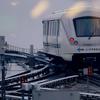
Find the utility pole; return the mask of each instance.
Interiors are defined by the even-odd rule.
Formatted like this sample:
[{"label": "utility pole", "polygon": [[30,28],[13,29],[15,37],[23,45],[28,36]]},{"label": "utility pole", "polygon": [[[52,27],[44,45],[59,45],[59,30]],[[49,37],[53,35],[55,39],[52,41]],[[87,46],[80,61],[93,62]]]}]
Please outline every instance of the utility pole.
[{"label": "utility pole", "polygon": [[1,65],[2,69],[1,67],[2,75],[1,87],[2,93],[1,91],[2,100],[6,100],[5,95],[6,94],[5,89],[5,61],[4,57],[5,59],[4,54],[2,54],[1,57]]},{"label": "utility pole", "polygon": [[1,80],[2,78],[1,83],[1,98],[2,96],[1,100],[6,100],[5,95],[5,42],[6,44],[5,40],[5,36],[0,36],[0,59],[1,71],[2,75]]}]

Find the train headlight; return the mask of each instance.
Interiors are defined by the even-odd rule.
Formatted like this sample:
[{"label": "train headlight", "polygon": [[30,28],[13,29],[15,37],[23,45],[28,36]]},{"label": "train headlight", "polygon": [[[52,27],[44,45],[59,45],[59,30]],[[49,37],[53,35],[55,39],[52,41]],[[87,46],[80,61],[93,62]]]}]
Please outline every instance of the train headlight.
[{"label": "train headlight", "polygon": [[78,45],[78,41],[76,41],[72,36],[69,40],[71,44],[76,45]]},{"label": "train headlight", "polygon": [[74,44],[77,45],[78,45],[78,41],[74,41]]},{"label": "train headlight", "polygon": [[72,45],[74,42],[74,38],[72,36],[69,40]]}]

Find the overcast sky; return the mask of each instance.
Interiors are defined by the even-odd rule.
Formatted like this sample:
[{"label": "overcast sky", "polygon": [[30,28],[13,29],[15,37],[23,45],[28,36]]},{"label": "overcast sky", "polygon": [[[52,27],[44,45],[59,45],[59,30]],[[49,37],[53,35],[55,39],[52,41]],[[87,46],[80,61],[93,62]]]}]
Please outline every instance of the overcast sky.
[{"label": "overcast sky", "polygon": [[79,0],[0,0],[0,35],[4,35],[6,36],[6,40],[11,44],[21,47],[29,47],[30,44],[34,44],[35,46],[35,48],[42,48],[43,37],[42,32],[42,23],[41,23],[43,18],[49,14],[55,11],[59,11],[65,9],[69,6],[75,4],[71,1],[81,1]]}]

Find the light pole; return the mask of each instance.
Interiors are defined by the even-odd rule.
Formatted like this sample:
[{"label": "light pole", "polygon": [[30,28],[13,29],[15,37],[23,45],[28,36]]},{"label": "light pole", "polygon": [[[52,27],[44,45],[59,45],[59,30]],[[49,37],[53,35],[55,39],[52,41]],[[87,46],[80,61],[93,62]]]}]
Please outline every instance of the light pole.
[{"label": "light pole", "polygon": [[1,91],[2,100],[3,100],[7,99],[5,97],[6,92],[5,91],[5,55],[3,54],[1,54],[1,65],[2,77],[1,85],[1,89],[2,93]]}]

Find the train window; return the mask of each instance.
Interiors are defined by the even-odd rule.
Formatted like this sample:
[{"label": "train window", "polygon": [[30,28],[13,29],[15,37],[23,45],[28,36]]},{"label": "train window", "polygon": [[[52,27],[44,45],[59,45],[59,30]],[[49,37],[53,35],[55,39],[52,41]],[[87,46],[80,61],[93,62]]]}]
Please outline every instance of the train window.
[{"label": "train window", "polygon": [[59,30],[58,32],[59,28],[59,21],[57,20],[50,20],[49,23],[49,35],[54,36],[60,35],[59,34]]},{"label": "train window", "polygon": [[52,35],[53,23],[53,21],[49,21],[49,24],[48,35]]},{"label": "train window", "polygon": [[100,36],[100,18],[96,17],[79,17],[81,18],[76,18],[73,20],[76,34],[77,37],[91,37]]},{"label": "train window", "polygon": [[54,23],[54,32],[57,37],[59,34],[59,20],[55,20]]},{"label": "train window", "polygon": [[55,32],[58,37],[59,34],[59,20],[56,20],[55,23]]},{"label": "train window", "polygon": [[43,34],[45,35],[54,36],[58,36],[59,34],[59,20],[51,20],[47,21],[43,21]]},{"label": "train window", "polygon": [[49,21],[43,21],[43,35],[48,35],[48,24],[49,26],[48,22]]}]

